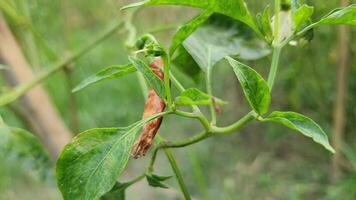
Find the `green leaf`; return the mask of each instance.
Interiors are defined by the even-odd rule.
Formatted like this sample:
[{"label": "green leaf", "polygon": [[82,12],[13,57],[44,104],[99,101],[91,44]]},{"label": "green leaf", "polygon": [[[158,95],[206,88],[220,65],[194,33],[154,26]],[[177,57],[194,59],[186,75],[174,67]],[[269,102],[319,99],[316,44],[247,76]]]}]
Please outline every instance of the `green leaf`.
[{"label": "green leaf", "polygon": [[336,25],[340,24],[356,26],[356,4],[354,4],[347,7],[341,8],[339,8],[334,10],[325,16],[318,22],[317,21],[316,25]]},{"label": "green leaf", "polygon": [[154,187],[167,188],[169,187],[163,183],[162,182],[172,177],[173,176],[160,176],[152,174],[146,174],[146,179],[150,186]]},{"label": "green leaf", "polygon": [[56,170],[58,187],[62,193],[64,200],[95,200],[103,195],[112,189],[118,177],[123,171],[129,159],[131,150],[136,137],[143,125],[149,121],[161,116],[168,113],[167,112],[154,115],[139,121],[129,127],[119,128],[96,128],[85,131],[76,136],[63,150],[57,162],[57,166]]},{"label": "green leaf", "polygon": [[265,43],[258,39],[252,38],[244,37],[243,28],[235,29],[236,27],[225,28],[219,27],[212,25],[209,25],[201,27],[183,42],[183,46],[201,68],[204,71],[206,71],[207,66],[213,66],[219,61],[228,55],[238,55],[239,58],[247,60],[255,60],[262,57],[269,55],[270,51]]},{"label": "green leaf", "polygon": [[268,43],[272,43],[273,39],[273,33],[271,23],[270,8],[271,7],[267,6],[262,14],[258,14],[257,17],[257,24],[261,32],[265,38]]},{"label": "green leaf", "polygon": [[115,186],[111,189],[111,191],[107,193],[102,197],[101,196],[101,200],[125,200],[125,191],[130,184],[128,183],[122,183],[116,182]]},{"label": "green leaf", "polygon": [[145,5],[149,6],[150,5],[174,5],[187,6],[199,8],[210,11],[222,14],[230,17],[236,20],[238,20],[244,23],[253,29],[256,33],[260,33],[252,17],[251,16],[245,3],[243,0],[148,0],[134,3],[124,7],[123,9],[131,8],[133,7]]},{"label": "green leaf", "polygon": [[293,11],[293,24],[294,30],[299,30],[303,24],[307,23],[312,15],[314,10],[314,7],[303,4],[302,6],[298,8],[294,13]]},{"label": "green leaf", "polygon": [[268,116],[268,118],[261,120],[264,121],[271,121],[275,122],[280,123],[290,128],[300,132],[304,135],[308,137],[311,137],[315,142],[320,144],[326,148],[328,150],[333,153],[335,153],[335,150],[330,146],[328,138],[326,134],[319,125],[309,118],[300,114],[293,112],[283,112],[275,111]]},{"label": "green leaf", "polygon": [[175,102],[176,105],[183,105],[187,106],[192,105],[209,105],[213,104],[213,97],[215,102],[215,103],[219,105],[223,105],[227,103],[226,102],[219,99],[211,96],[203,92],[196,88],[190,88],[182,92],[180,96],[176,97]]},{"label": "green leaf", "polygon": [[214,13],[210,11],[205,11],[199,15],[188,22],[179,28],[175,35],[174,35],[172,40],[172,44],[169,50],[170,57],[171,56],[172,56],[177,48],[181,45],[184,40],[195,31],[201,25]]},{"label": "green leaf", "polygon": [[263,41],[257,38],[253,31],[243,24],[233,19],[220,14],[213,14],[206,22],[203,26],[199,27],[196,32],[195,32],[183,42],[183,45],[178,48],[172,61],[174,65],[197,83],[201,81],[203,71],[206,71],[207,66],[214,65],[226,55],[238,55],[241,59],[254,60],[261,58],[267,55],[271,52],[267,44]]},{"label": "green leaf", "polygon": [[132,127],[124,128],[101,128],[91,129],[76,136],[70,144],[66,145],[57,163],[57,175],[58,185],[63,195],[64,200],[93,200],[98,198],[110,190],[115,183],[117,178],[123,171],[129,159],[131,148],[140,129],[137,125]]},{"label": "green leaf", "polygon": [[126,64],[128,65],[111,66],[102,70],[95,74],[89,77],[84,80],[77,86],[72,90],[72,92],[76,92],[85,88],[93,84],[106,80],[116,78],[118,78],[127,74],[129,74],[134,72],[137,70],[131,65],[133,64]]},{"label": "green leaf", "polygon": [[260,115],[265,114],[268,110],[271,100],[270,91],[267,83],[256,71],[249,67],[237,61],[230,57],[226,57],[226,58],[232,67],[238,79],[241,84],[246,98],[252,108]]},{"label": "green leaf", "polygon": [[26,171],[32,173],[36,174],[43,178],[47,178],[47,176],[51,174],[52,164],[48,154],[42,145],[34,135],[30,133],[25,130],[19,128],[9,127],[3,123],[0,123],[0,153],[7,157],[15,158],[24,166]]},{"label": "green leaf", "polygon": [[129,57],[129,59],[136,69],[141,72],[147,81],[150,86],[151,87],[152,87],[161,98],[164,99],[166,98],[165,87],[163,82],[159,77],[155,75],[151,68],[144,62],[143,61],[133,57]]}]

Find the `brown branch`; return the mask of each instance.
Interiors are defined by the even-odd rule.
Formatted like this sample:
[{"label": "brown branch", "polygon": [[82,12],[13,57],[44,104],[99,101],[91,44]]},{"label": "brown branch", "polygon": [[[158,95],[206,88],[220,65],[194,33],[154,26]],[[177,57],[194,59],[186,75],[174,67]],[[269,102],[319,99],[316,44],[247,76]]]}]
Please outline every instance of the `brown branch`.
[{"label": "brown branch", "polygon": [[[63,121],[52,103],[49,96],[42,87],[38,85],[32,89],[25,95],[21,98],[19,102],[24,111],[24,116],[34,129],[36,133],[54,158],[56,158],[62,148],[69,142],[71,135]],[[9,85],[14,86],[19,84],[28,82],[34,79],[34,75],[29,64],[25,58],[18,43],[15,39],[3,17],[0,14],[0,56],[6,65],[11,66],[10,70],[6,70],[5,77]]]},{"label": "brown branch", "polygon": [[[341,172],[341,168],[343,161],[342,157],[341,146],[345,129],[345,101],[347,93],[348,66],[349,52],[348,46],[349,40],[349,31],[348,27],[344,26],[340,26],[338,29],[338,63],[336,89],[336,97],[334,105],[333,124],[333,133],[332,142],[334,146],[336,152],[333,157],[332,164],[332,171],[333,179],[336,180],[340,176]],[[340,0],[341,6],[348,6],[348,0]]]}]

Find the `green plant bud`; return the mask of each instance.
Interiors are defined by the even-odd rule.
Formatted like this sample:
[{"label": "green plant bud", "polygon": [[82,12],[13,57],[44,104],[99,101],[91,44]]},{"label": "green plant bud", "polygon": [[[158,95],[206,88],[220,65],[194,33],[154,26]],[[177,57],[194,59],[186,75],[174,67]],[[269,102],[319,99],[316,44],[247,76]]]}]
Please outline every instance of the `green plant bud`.
[{"label": "green plant bud", "polygon": [[140,50],[144,48],[147,38],[141,38],[137,40],[135,44],[135,47]]}]

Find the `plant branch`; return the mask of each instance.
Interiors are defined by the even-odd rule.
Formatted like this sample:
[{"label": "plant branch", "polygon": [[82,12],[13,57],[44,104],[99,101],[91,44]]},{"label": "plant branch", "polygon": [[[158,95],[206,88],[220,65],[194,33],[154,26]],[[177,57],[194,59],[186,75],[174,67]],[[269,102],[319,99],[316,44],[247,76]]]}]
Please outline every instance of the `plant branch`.
[{"label": "plant branch", "polygon": [[[154,170],[154,164],[156,160],[157,155],[159,148],[154,148],[153,151],[152,156],[149,162],[149,164],[147,168],[147,172],[152,173]],[[161,136],[157,135],[157,138],[160,139],[160,137]]]},{"label": "plant branch", "polygon": [[[213,67],[210,62],[211,53],[211,49],[209,47],[208,49],[208,63],[206,77],[206,88],[207,92],[211,97],[213,96],[212,87],[212,73]],[[214,106],[214,103],[210,104],[209,106],[211,117],[211,124],[214,125],[216,124],[216,114]]]},{"label": "plant branch", "polygon": [[279,60],[281,49],[282,47],[277,46],[273,48],[273,53],[271,65],[270,70],[268,77],[268,85],[271,92],[274,84],[274,83],[278,68]]},{"label": "plant branch", "polygon": [[213,127],[212,131],[213,131],[214,134],[225,135],[233,133],[233,132],[238,130],[245,125],[251,121],[255,118],[254,115],[255,114],[254,111],[251,111],[239,120],[231,125],[224,127]]},{"label": "plant branch", "polygon": [[209,122],[206,118],[200,111],[194,112],[193,113],[177,110],[175,111],[174,112],[174,113],[180,116],[181,116],[189,118],[194,118],[199,120],[203,126],[207,131],[210,130],[211,126]]},{"label": "plant branch", "polygon": [[128,187],[143,179],[145,176],[145,174],[143,174],[135,178],[130,181],[126,182],[127,186]]},{"label": "plant branch", "polygon": [[172,99],[170,85],[170,64],[169,55],[165,53],[161,56],[164,64],[164,82],[166,94],[168,106],[169,109],[172,109],[173,103],[172,104]]},{"label": "plant branch", "polygon": [[[214,126],[210,127],[209,125],[209,129],[198,134],[179,141],[164,141],[157,145],[156,149],[173,148],[179,148],[187,146],[198,142],[212,136],[219,135],[227,135],[232,133],[233,132],[238,130],[250,122],[255,118],[254,115],[255,115],[254,111],[251,111],[239,120],[231,125],[224,127],[216,127]],[[191,113],[187,113],[182,111],[180,111],[178,115],[194,118],[196,117],[191,116],[190,117]]]},{"label": "plant branch", "polygon": [[213,135],[213,134],[210,133],[206,131],[204,131],[198,134],[187,138],[179,141],[166,141],[162,142],[156,147],[157,149],[174,148],[179,148],[191,145],[192,144],[196,143],[200,141]]},{"label": "plant branch", "polygon": [[164,149],[165,154],[170,163],[171,166],[174,173],[175,173],[176,177],[177,180],[181,190],[184,196],[185,200],[191,200],[191,198],[188,190],[186,185],[184,181],[181,173],[179,169],[176,161],[171,150],[169,149]]},{"label": "plant branch", "polygon": [[79,50],[71,56],[55,65],[53,67],[46,71],[44,71],[35,78],[27,83],[22,84],[18,86],[12,90],[0,96],[0,106],[3,106],[11,102],[16,100],[18,98],[23,95],[35,86],[48,78],[72,62],[76,60],[89,51],[99,44],[104,40],[110,36],[120,27],[121,27],[122,23],[121,21],[115,23],[112,27],[105,31],[86,45]]},{"label": "plant branch", "polygon": [[177,87],[180,92],[182,92],[186,90],[184,87],[173,74],[174,73],[170,72],[170,78],[173,84]]}]

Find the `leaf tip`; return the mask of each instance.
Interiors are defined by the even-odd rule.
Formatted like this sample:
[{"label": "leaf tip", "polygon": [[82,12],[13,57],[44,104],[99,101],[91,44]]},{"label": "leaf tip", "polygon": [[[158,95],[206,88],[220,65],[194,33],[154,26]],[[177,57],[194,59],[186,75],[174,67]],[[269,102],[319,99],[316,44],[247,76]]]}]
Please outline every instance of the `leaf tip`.
[{"label": "leaf tip", "polygon": [[147,2],[146,1],[142,1],[140,2],[132,3],[127,5],[120,8],[120,10],[123,10],[121,11],[126,10],[132,8],[138,7],[143,5]]},{"label": "leaf tip", "polygon": [[334,148],[330,145],[326,145],[325,148],[333,154],[337,153],[336,152]]},{"label": "leaf tip", "polygon": [[76,86],[78,87],[73,88],[71,91],[71,93],[76,93],[82,89],[83,88]]}]

